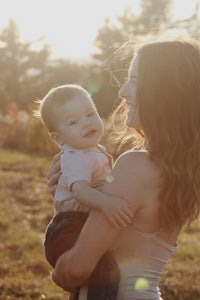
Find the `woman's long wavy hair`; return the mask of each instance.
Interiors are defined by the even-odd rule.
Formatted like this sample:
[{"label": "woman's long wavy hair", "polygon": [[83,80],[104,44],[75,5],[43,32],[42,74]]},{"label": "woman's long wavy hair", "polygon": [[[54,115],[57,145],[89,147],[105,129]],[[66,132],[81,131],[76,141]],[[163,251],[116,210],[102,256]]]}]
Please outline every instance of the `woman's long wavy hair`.
[{"label": "woman's long wavy hair", "polygon": [[138,49],[139,59],[138,72],[137,99],[139,111],[144,130],[148,143],[148,150],[152,158],[161,169],[162,173],[162,183],[159,200],[160,206],[159,210],[160,224],[166,228],[180,228],[185,224],[189,224],[198,217],[200,210],[200,47],[196,41],[172,40],[174,41],[162,41],[149,43]]}]

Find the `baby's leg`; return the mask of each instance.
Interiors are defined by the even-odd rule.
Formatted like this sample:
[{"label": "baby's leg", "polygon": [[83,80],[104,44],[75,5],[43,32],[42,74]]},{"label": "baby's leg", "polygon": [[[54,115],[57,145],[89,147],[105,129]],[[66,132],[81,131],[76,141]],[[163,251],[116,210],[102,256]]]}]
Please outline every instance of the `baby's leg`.
[{"label": "baby's leg", "polygon": [[[46,258],[50,265],[54,268],[57,260],[59,256],[69,249],[73,247],[88,216],[88,214],[83,212],[78,212],[71,211],[60,213],[53,218],[47,227],[45,237],[44,246],[44,250]],[[70,294],[69,300],[78,300],[79,294],[79,288],[77,287],[74,292]]]},{"label": "baby's leg", "polygon": [[88,216],[88,213],[80,212],[70,211],[68,212],[64,212],[60,213],[53,218],[47,227],[45,235],[44,248],[45,255],[47,260],[54,269],[57,260],[59,256],[69,249],[73,247]]},{"label": "baby's leg", "polygon": [[[48,226],[46,231],[44,244],[45,254],[47,260],[54,269],[57,260],[60,255],[69,249],[73,247],[88,216],[88,214],[83,212],[75,212],[71,211],[58,214],[52,220]],[[117,296],[117,291],[120,278],[120,272],[117,264],[114,258],[111,254],[107,252],[103,256],[97,265],[94,271],[90,277],[88,283],[88,289],[87,300],[115,300]],[[78,287],[75,294],[70,295],[70,300],[78,300]]]}]

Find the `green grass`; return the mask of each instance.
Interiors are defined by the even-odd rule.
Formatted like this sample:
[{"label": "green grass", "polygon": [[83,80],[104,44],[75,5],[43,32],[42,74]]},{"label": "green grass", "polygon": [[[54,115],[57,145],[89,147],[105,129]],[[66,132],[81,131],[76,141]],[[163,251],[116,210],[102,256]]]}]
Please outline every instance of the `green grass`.
[{"label": "green grass", "polygon": [[[50,278],[50,268],[43,255],[43,239],[45,229],[53,213],[52,201],[47,189],[46,180],[46,176],[51,160],[44,157],[31,156],[21,153],[4,151],[0,150],[0,229],[1,233],[0,250],[0,300],[4,299],[9,300],[27,300],[34,299],[41,300],[45,299],[52,300],[63,300],[68,298],[66,293],[55,285]],[[161,282],[161,289],[164,300],[200,300],[200,227],[200,223],[196,222],[189,230],[184,230],[181,234],[178,243],[178,248],[171,258],[169,263],[166,267]]]},{"label": "green grass", "polygon": [[53,213],[52,206],[52,200],[47,190],[46,181],[46,176],[50,162],[44,158],[31,156],[19,153],[0,151],[0,228],[1,232],[0,253],[0,299],[13,300],[15,299],[22,300],[36,299],[63,300],[68,298],[66,293],[55,285],[51,280],[50,275],[51,270],[44,258],[43,251],[43,240],[45,228]]},{"label": "green grass", "polygon": [[190,229],[185,229],[180,235],[178,242],[178,247],[176,252],[172,256],[168,265],[166,266],[161,283],[162,292],[164,299],[169,300],[200,300],[200,250],[200,223],[197,222],[192,225]]}]

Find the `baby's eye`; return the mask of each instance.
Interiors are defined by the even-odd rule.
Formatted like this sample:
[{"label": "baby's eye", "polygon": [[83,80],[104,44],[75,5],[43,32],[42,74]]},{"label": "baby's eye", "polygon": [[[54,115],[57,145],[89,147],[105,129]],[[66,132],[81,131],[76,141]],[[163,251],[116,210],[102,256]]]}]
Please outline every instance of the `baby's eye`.
[{"label": "baby's eye", "polygon": [[69,121],[67,124],[70,126],[75,125],[76,124],[76,120],[71,120],[73,121]]}]

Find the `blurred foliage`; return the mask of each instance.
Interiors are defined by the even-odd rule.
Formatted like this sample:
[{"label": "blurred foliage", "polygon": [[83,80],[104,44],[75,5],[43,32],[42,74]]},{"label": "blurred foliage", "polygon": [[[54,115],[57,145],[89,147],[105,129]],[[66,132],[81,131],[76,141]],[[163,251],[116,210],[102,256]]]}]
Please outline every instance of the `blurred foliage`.
[{"label": "blurred foliage", "polygon": [[40,51],[35,51],[31,49],[32,44],[31,42],[23,43],[20,41],[20,37],[16,23],[11,19],[8,24],[8,27],[3,30],[0,35],[0,40],[1,44],[0,49],[0,100],[1,108],[3,111],[10,102],[15,101],[18,105],[20,107],[26,110],[31,106],[31,98],[35,95],[36,91],[37,82],[41,77],[48,58],[49,52],[48,46],[44,45]]},{"label": "blurred foliage", "polygon": [[[199,0],[192,15],[184,20],[174,20],[172,17],[172,6],[173,0],[140,0],[140,13],[138,14],[134,11],[134,7],[125,6],[123,13],[113,23],[108,17],[105,21],[104,25],[100,28],[94,41],[97,50],[90,62],[76,63],[66,59],[52,59],[50,46],[42,43],[42,39],[22,43],[20,39],[20,34],[17,25],[14,20],[10,20],[7,27],[0,32],[0,103],[1,107],[0,120],[0,129],[1,137],[0,144],[2,147],[22,149],[40,151],[44,148],[47,153],[56,151],[52,143],[47,142],[49,139],[48,135],[39,123],[31,117],[32,112],[35,107],[35,100],[42,98],[52,86],[68,83],[76,83],[81,85],[89,91],[95,103],[100,114],[104,119],[108,119],[118,97],[118,91],[127,75],[127,71],[129,64],[134,52],[135,45],[153,34],[157,34],[165,32],[172,29],[181,30],[185,29],[189,35],[196,37],[200,37],[199,17],[198,18],[199,6]],[[127,47],[121,46],[131,40],[131,46]],[[35,50],[35,44],[41,44],[40,50]],[[14,116],[11,110],[15,107],[16,111]]]},{"label": "blurred foliage", "polygon": [[[112,108],[113,102],[117,97],[118,91],[127,76],[127,70],[134,53],[134,49],[137,44],[144,41],[148,38],[175,30],[181,34],[186,31],[187,35],[199,38],[200,36],[199,18],[198,14],[199,10],[199,2],[197,3],[192,16],[182,20],[173,20],[172,8],[173,0],[140,0],[140,13],[139,15],[135,13],[133,8],[126,6],[122,15],[119,16],[114,24],[108,17],[105,21],[104,25],[99,30],[95,40],[94,44],[98,50],[94,55],[95,59],[97,59],[102,67],[100,71],[102,74],[101,79],[101,83],[103,87],[102,91],[106,104],[110,112]],[[97,96],[97,102],[101,101]]]},{"label": "blurred foliage", "polygon": [[[20,110],[15,102],[11,102],[9,106],[9,110],[6,115],[0,115],[0,148],[7,149],[14,149],[19,151],[33,154],[36,153],[42,155],[46,155],[52,157],[56,153],[60,151],[59,147],[52,140],[45,126],[41,123],[40,119],[33,116],[33,115]],[[118,134],[114,134],[113,129],[111,118],[103,119],[105,130],[105,134],[102,140],[102,144],[104,144],[107,148],[107,149],[113,156],[115,158],[124,151],[128,144],[127,144],[122,148],[118,147],[116,139]]]}]

